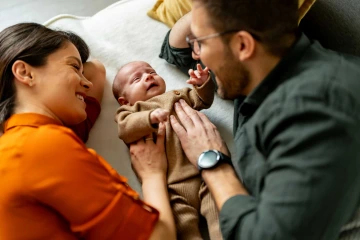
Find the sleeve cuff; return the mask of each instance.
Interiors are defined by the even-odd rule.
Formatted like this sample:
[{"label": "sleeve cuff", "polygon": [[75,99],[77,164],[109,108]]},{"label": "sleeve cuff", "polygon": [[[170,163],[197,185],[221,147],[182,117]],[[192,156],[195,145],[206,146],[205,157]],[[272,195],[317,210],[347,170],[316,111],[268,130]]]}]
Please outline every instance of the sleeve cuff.
[{"label": "sleeve cuff", "polygon": [[231,238],[238,228],[240,228],[241,220],[244,216],[251,212],[256,208],[257,204],[255,198],[251,196],[241,195],[236,195],[227,200],[224,204],[220,212],[219,218],[220,220],[220,226],[222,234],[224,239],[231,239]]}]

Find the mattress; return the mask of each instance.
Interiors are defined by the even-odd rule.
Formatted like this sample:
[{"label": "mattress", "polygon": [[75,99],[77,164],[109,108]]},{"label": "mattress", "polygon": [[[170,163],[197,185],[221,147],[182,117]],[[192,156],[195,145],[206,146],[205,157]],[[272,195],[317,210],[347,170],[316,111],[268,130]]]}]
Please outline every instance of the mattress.
[{"label": "mattress", "polygon": [[[141,60],[150,63],[160,76],[166,80],[167,91],[190,86],[185,82],[189,77],[180,72],[177,68],[158,57],[163,39],[169,29],[165,24],[154,20],[147,16],[146,12],[153,7],[154,1],[150,0],[122,0],[111,5],[91,17],[81,17],[63,14],[55,17],[44,23],[47,27],[75,32],[84,39],[89,46],[91,51],[90,59],[98,59],[105,65],[107,72],[101,113],[91,132],[87,146],[94,149],[112,165],[119,173],[127,178],[129,183],[136,191],[141,192],[140,185],[131,168],[128,147],[117,137],[117,126],[114,120],[115,112],[119,106],[112,94],[111,87],[115,75],[120,67],[129,61]],[[222,136],[226,142],[231,152],[233,151],[232,132],[233,110],[233,102],[223,100],[216,96],[211,108],[203,111],[218,128]]]}]

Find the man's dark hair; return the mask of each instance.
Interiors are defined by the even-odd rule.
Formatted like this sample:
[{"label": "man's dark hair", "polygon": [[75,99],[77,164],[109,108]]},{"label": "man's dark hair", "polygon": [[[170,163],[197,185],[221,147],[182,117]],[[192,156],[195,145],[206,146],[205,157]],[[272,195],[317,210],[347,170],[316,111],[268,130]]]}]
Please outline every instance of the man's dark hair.
[{"label": "man's dark hair", "polygon": [[[298,4],[298,0],[193,0],[194,3],[199,2],[205,8],[210,20],[210,24],[219,32],[231,30],[243,30],[248,32],[264,44],[268,51],[276,55],[281,55],[289,48],[288,41],[289,37],[293,37],[297,30],[299,17]],[[224,37],[225,41],[228,38]]]}]

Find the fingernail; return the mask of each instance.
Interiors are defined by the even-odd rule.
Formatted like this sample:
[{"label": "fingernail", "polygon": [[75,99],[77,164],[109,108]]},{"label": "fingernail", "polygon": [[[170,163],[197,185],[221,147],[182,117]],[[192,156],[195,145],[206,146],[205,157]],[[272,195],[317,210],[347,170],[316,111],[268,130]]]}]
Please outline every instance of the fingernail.
[{"label": "fingernail", "polygon": [[170,120],[174,120],[174,116],[172,114],[170,117]]},{"label": "fingernail", "polygon": [[180,99],[180,103],[184,103],[186,102],[182,99]]}]

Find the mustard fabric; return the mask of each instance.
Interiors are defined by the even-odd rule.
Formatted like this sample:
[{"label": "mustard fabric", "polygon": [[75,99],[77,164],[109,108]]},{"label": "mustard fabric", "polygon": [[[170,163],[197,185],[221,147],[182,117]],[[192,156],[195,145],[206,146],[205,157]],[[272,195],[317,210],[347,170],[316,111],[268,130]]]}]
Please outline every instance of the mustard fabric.
[{"label": "mustard fabric", "polygon": [[[164,23],[171,28],[172,28],[176,21],[191,10],[192,4],[191,0],[157,0],[153,8],[146,13],[152,18],[159,21]],[[299,23],[306,14],[310,9],[316,0],[299,0]]]},{"label": "mustard fabric", "polygon": [[171,28],[176,22],[179,19],[184,15],[190,11],[192,7],[192,1],[190,0],[157,0],[154,6],[147,14],[152,18],[159,21],[164,23]]}]

